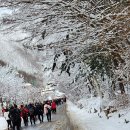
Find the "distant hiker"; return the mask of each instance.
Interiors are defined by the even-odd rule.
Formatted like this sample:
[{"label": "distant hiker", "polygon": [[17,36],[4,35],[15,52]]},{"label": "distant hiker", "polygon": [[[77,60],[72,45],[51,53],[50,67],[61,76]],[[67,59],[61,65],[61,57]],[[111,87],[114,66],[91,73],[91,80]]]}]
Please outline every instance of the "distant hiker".
[{"label": "distant hiker", "polygon": [[45,100],[42,104],[43,115],[44,117],[44,105],[46,104]]},{"label": "distant hiker", "polygon": [[65,103],[66,101],[66,95],[63,100],[64,100]]},{"label": "distant hiker", "polygon": [[20,130],[21,124],[20,110],[18,109],[16,104],[15,103],[14,107],[12,107],[9,113],[9,116],[13,124],[13,130],[15,130],[15,126],[17,129],[18,130]]},{"label": "distant hiker", "polygon": [[35,112],[35,108],[33,104],[29,104],[29,110],[30,122],[32,126],[32,120],[35,125],[35,115],[36,117]]},{"label": "distant hiker", "polygon": [[55,113],[56,113],[56,104],[54,100],[53,99],[51,106],[52,112]]},{"label": "distant hiker", "polygon": [[2,107],[2,113],[4,117],[5,108],[3,107]]},{"label": "distant hiker", "polygon": [[21,112],[21,116],[23,119],[25,127],[26,126],[28,126],[28,114],[29,110],[22,105],[21,106],[21,110],[20,108]]},{"label": "distant hiker", "polygon": [[40,103],[40,110],[41,122],[43,122],[43,117],[44,119],[43,113],[44,115],[43,105],[44,104]]},{"label": "distant hiker", "polygon": [[38,115],[38,118],[40,122],[43,122],[43,111],[42,106],[39,102],[38,104],[37,102],[35,110],[36,111],[36,115]]},{"label": "distant hiker", "polygon": [[48,122],[51,122],[51,106],[49,104],[51,103],[47,102],[46,102],[44,106],[44,114],[46,114]]},{"label": "distant hiker", "polygon": [[51,106],[51,101],[47,101],[47,104]]},{"label": "distant hiker", "polygon": [[66,40],[69,40],[69,34],[66,35]]},{"label": "distant hiker", "polygon": [[46,31],[45,29],[42,33],[42,37],[44,40],[46,32]]},{"label": "distant hiker", "polygon": [[65,103],[64,102],[63,97],[61,100],[61,104]]},{"label": "distant hiker", "polygon": [[11,128],[12,128],[11,119],[9,117],[9,112],[8,108],[6,108],[4,114],[4,116],[6,120],[8,125],[8,129]]}]

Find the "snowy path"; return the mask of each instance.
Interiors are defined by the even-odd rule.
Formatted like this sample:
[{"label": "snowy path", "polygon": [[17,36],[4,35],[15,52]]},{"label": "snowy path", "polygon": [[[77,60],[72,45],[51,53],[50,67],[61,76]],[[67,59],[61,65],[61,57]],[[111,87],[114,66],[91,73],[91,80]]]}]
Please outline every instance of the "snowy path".
[{"label": "snowy path", "polygon": [[22,127],[22,130],[54,130],[55,129],[57,124],[60,119],[61,117],[62,119],[63,113],[62,115],[62,110],[64,106],[60,106],[59,105],[57,114],[52,114],[52,121],[50,122],[48,122],[46,116],[44,116],[44,121],[45,122],[41,123],[38,121],[37,120],[36,125],[34,125],[30,126],[30,123],[28,127]]},{"label": "snowy path", "polygon": [[[54,130],[61,129],[59,127],[63,126],[60,124],[64,124],[63,120],[64,121],[66,119],[65,114],[65,104],[60,106],[59,106],[57,110],[57,114],[52,114],[52,122],[48,122],[46,118],[46,116],[44,116],[44,121],[45,122],[41,123],[38,121],[37,120],[36,125],[32,125],[31,127],[30,122],[28,127],[24,127],[22,124],[22,129],[20,130]],[[5,130],[4,128],[3,130]]]},{"label": "snowy path", "polygon": [[46,116],[44,118],[44,122],[40,124],[38,121],[35,126],[30,126],[25,128],[24,126],[22,129],[23,130],[54,130],[59,129],[59,127],[60,125],[58,124],[63,124],[63,122],[61,122],[61,120],[64,121],[63,120],[65,117],[65,104],[60,106],[59,106],[57,110],[57,114],[52,114],[52,122],[48,122]]},{"label": "snowy path", "polygon": [[7,122],[6,124],[5,118],[0,116],[0,130],[2,130],[6,129],[7,125]]}]

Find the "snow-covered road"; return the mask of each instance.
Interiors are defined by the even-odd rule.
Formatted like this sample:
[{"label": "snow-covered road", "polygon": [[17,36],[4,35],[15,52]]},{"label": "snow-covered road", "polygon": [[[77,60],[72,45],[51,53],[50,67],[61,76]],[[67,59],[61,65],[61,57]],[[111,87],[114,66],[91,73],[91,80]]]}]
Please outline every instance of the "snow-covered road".
[{"label": "snow-covered road", "polygon": [[0,130],[2,130],[6,129],[7,125],[7,122],[6,124],[5,118],[0,116]]},{"label": "snow-covered road", "polygon": [[[43,123],[37,122],[36,125],[30,126],[29,124],[29,127],[22,127],[22,130],[55,130],[60,129],[58,128],[62,126],[62,124],[65,124],[65,118],[66,120],[65,113],[66,110],[65,109],[65,104],[63,105],[59,106],[57,110],[57,114],[52,114],[52,121],[50,122],[48,122],[46,116],[44,116],[44,122]],[[65,125],[64,127],[66,127]]]},{"label": "snow-covered road", "polygon": [[46,116],[44,116],[44,121],[45,122],[41,123],[38,121],[37,120],[36,125],[32,125],[31,127],[30,123],[28,127],[24,127],[23,125],[22,130],[54,130],[56,126],[59,119],[63,117],[62,116],[60,112],[58,110],[58,114],[55,114],[57,115],[52,114],[52,122],[48,122],[46,118]]},{"label": "snow-covered road", "polygon": [[22,127],[22,130],[54,130],[54,129],[56,122],[57,121],[53,121],[51,122],[47,123],[49,122],[43,122],[45,123],[38,124],[34,126]]},{"label": "snow-covered road", "polygon": [[[41,123],[38,121],[37,120],[36,125],[32,125],[31,127],[30,122],[28,127],[24,127],[23,122],[22,123],[22,130],[53,130],[55,127],[57,122],[60,118],[60,114],[59,113],[56,115],[52,115],[52,122],[47,122],[46,117],[45,115],[44,120],[44,121],[45,122]],[[6,130],[7,126],[7,124],[4,118],[2,117],[0,117],[0,130]]]},{"label": "snow-covered road", "polygon": [[[45,122],[41,123],[38,121],[37,120],[36,125],[32,125],[31,127],[30,122],[28,127],[24,127],[22,122],[22,129],[20,130],[66,130],[67,127],[67,130],[71,130],[73,129],[69,129],[68,120],[66,116],[66,108],[64,103],[63,105],[59,106],[58,105],[57,114],[52,114],[52,122],[48,122],[46,118],[46,116],[44,116],[44,121]],[[0,130],[7,130],[6,127],[7,125],[5,120],[2,116],[0,119]]]}]

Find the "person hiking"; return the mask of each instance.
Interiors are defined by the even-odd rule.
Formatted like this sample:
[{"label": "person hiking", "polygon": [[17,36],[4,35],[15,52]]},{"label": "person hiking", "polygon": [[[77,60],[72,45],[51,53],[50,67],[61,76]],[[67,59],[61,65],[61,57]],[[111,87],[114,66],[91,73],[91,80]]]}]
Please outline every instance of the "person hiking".
[{"label": "person hiking", "polygon": [[41,119],[41,122],[43,122],[44,117],[43,113],[44,114],[43,108],[43,104],[41,103],[40,102],[39,106]]},{"label": "person hiking", "polygon": [[37,103],[36,106],[35,111],[36,109],[36,115],[38,115],[38,120],[39,118],[40,123],[43,122],[43,114],[42,105],[39,103]]},{"label": "person hiking", "polygon": [[4,116],[5,109],[6,108],[2,107],[2,115]]},{"label": "person hiking", "polygon": [[51,122],[51,105],[50,107],[49,102],[46,102],[44,106],[44,114],[46,114],[48,122]]},{"label": "person hiking", "polygon": [[20,108],[21,112],[21,116],[23,119],[25,127],[26,126],[28,126],[28,114],[29,110],[22,105],[21,106],[21,110]]},{"label": "person hiking", "polygon": [[30,122],[32,126],[32,120],[35,125],[35,116],[36,116],[35,112],[35,108],[33,104],[30,104],[29,106],[29,110]]},{"label": "person hiking", "polygon": [[56,114],[56,104],[54,100],[53,99],[51,106],[52,112]]},{"label": "person hiking", "polygon": [[14,107],[12,107],[9,113],[9,116],[13,124],[13,130],[15,130],[16,127],[18,129],[16,130],[20,130],[21,124],[20,110],[18,109],[16,104],[14,104]]},{"label": "person hiking", "polygon": [[7,122],[8,127],[9,128],[7,129],[12,128],[11,119],[9,117],[9,112],[8,108],[6,108],[4,114],[4,116]]}]

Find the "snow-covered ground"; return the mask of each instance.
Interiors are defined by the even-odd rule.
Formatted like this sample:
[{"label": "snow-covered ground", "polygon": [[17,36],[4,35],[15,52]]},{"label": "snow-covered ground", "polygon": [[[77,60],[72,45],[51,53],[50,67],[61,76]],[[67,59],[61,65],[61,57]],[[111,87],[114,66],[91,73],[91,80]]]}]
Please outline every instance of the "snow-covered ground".
[{"label": "snow-covered ground", "polygon": [[7,128],[7,124],[5,118],[4,117],[0,117],[0,130],[5,130]]},{"label": "snow-covered ground", "polygon": [[[129,130],[130,128],[130,110],[128,109],[122,110],[118,112],[111,114],[109,119],[108,120],[103,112],[99,114],[99,116],[98,117],[98,113],[89,113],[84,109],[80,109],[75,105],[71,102],[69,100],[67,103],[67,112],[70,118],[70,119],[77,129],[75,130]],[[126,118],[126,122],[128,121],[128,123],[124,123]],[[120,113],[121,117],[119,119],[119,115]]]},{"label": "snow-covered ground", "polygon": [[0,17],[4,16],[8,14],[8,15],[11,14],[12,14],[12,10],[7,8],[0,8]]}]

